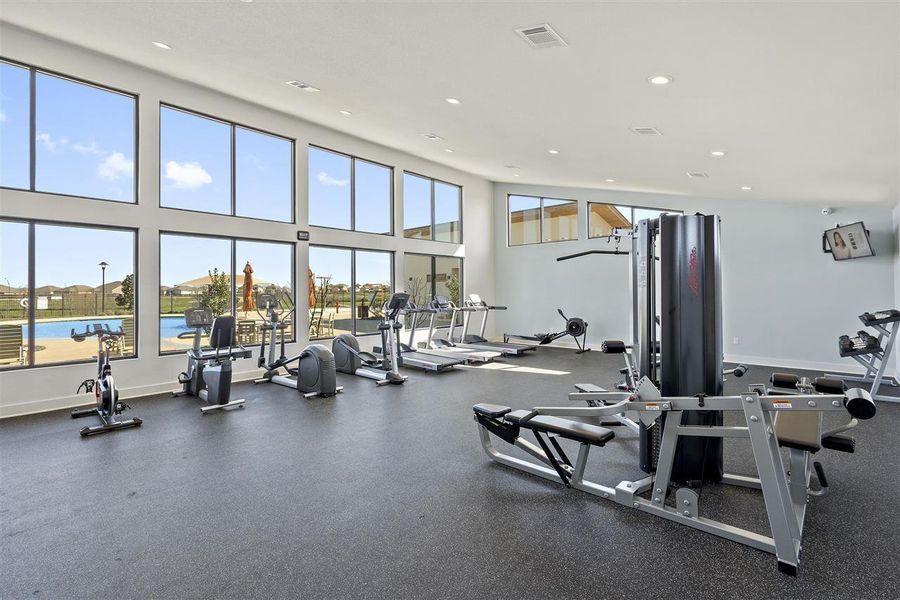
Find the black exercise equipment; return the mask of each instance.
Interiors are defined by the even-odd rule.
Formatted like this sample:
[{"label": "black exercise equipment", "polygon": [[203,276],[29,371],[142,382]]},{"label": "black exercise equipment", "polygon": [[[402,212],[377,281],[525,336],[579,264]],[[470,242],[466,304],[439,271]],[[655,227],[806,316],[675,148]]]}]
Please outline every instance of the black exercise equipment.
[{"label": "black exercise equipment", "polygon": [[532,335],[522,334],[504,334],[504,342],[509,342],[510,339],[519,339],[538,342],[539,345],[545,345],[568,335],[572,336],[575,340],[577,347],[576,353],[579,354],[592,350],[586,347],[586,338],[588,323],[579,317],[567,318],[562,309],[558,309],[558,314],[567,322],[564,330],[558,332],[546,333],[536,333]]},{"label": "black exercise equipment", "polygon": [[107,325],[101,324],[87,325],[85,332],[77,332],[72,328],[70,335],[75,342],[83,342],[89,337],[97,337],[98,342],[97,367],[97,378],[83,380],[76,392],[94,393],[96,406],[72,410],[71,418],[80,418],[88,416],[96,416],[102,421],[100,425],[83,427],[80,431],[81,436],[89,436],[116,430],[142,426],[142,419],[134,418],[122,421],[115,418],[130,406],[119,400],[119,392],[112,376],[109,355],[110,350],[124,335],[122,329],[113,333]]},{"label": "black exercise equipment", "polygon": [[[202,308],[190,308],[184,311],[185,325],[195,331],[179,333],[178,338],[193,337],[193,347],[187,352],[188,362],[187,370],[178,375],[178,382],[182,384],[182,390],[173,392],[174,396],[192,395],[208,402],[200,410],[204,414],[210,411],[234,407],[243,407],[244,399],[230,400],[233,374],[232,363],[235,359],[252,358],[252,351],[240,345],[234,346],[236,323],[234,316],[224,316],[214,317],[210,310]],[[202,335],[206,330],[209,334],[208,351],[202,348]]]},{"label": "black exercise equipment", "polygon": [[863,383],[871,383],[871,393],[876,400],[891,402],[900,402],[900,398],[879,393],[882,385],[897,386],[899,381],[884,374],[891,363],[891,357],[900,329],[900,310],[888,309],[872,313],[866,312],[859,316],[861,323],[877,332],[877,337],[864,330],[858,331],[856,336],[842,335],[838,341],[839,354],[843,358],[851,358],[865,369],[864,376],[851,376],[836,374],[829,374],[830,376]]}]

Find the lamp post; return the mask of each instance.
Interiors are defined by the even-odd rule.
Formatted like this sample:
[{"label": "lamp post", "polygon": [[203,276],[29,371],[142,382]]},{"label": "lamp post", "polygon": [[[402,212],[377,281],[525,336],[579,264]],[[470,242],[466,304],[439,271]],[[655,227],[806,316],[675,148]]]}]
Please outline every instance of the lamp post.
[{"label": "lamp post", "polygon": [[102,272],[101,295],[101,313],[105,315],[105,270],[109,265],[104,261],[99,263]]}]

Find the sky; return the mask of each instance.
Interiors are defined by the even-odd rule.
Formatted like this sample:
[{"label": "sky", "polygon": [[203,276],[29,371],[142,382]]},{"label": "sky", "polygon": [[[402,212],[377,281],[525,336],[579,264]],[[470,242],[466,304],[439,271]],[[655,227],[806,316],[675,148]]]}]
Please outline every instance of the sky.
[{"label": "sky", "polygon": [[346,229],[351,229],[351,197],[355,193],[355,230],[383,234],[389,233],[391,228],[391,206],[392,170],[387,167],[310,146],[308,158],[308,171],[309,225]]},{"label": "sky", "polygon": [[[172,287],[187,281],[206,276],[208,272],[216,268],[221,272],[230,273],[231,241],[227,239],[164,234],[160,236],[160,282],[162,286]],[[256,280],[286,286],[291,285],[294,245],[239,240],[235,241],[236,262],[236,275],[239,286],[243,279],[243,269],[248,260],[251,264]]]},{"label": "sky", "polygon": [[[310,246],[309,253],[309,266],[316,277],[331,275],[331,284],[342,283],[351,286],[351,275],[352,253],[349,249],[330,248],[318,246]],[[356,281],[358,285],[369,283],[379,283],[390,284],[392,278],[391,263],[391,254],[387,252],[356,251]]]}]

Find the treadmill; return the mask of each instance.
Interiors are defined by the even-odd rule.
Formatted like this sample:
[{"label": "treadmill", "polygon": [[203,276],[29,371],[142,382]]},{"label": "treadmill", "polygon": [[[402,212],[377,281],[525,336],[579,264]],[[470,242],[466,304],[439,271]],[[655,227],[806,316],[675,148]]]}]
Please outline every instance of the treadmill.
[{"label": "treadmill", "polygon": [[424,346],[428,352],[463,359],[469,363],[485,363],[490,362],[503,355],[498,351],[492,351],[478,350],[458,345],[452,341],[452,323],[451,327],[451,334],[446,339],[434,337],[437,315],[442,314],[451,314],[451,319],[455,320],[457,308],[447,296],[436,295],[430,305],[431,312],[427,339],[425,343],[420,342],[420,347]]},{"label": "treadmill", "polygon": [[[400,308],[400,314],[412,319],[410,323],[410,344],[403,344],[400,339],[400,332],[402,325],[398,322],[394,324],[398,351],[398,362],[400,367],[410,367],[435,372],[441,372],[452,370],[455,366],[465,364],[466,360],[456,357],[452,357],[429,352],[415,350],[411,345],[415,332],[417,319],[419,314],[430,313],[432,309],[419,309],[410,299],[409,293],[395,293],[388,302],[387,312]],[[383,355],[383,349],[379,346],[374,346],[373,353]]]},{"label": "treadmill", "polygon": [[[527,352],[537,350],[537,345],[508,342],[490,341],[484,337],[488,313],[492,310],[507,310],[506,306],[495,306],[489,305],[476,294],[470,294],[465,301],[465,307],[457,307],[450,327],[449,337],[458,347],[476,350],[500,352],[503,356],[520,356]],[[470,318],[473,313],[481,313],[482,317],[479,334],[468,334]],[[455,322],[455,316],[456,312],[463,312],[462,334],[458,339],[454,336]]]}]

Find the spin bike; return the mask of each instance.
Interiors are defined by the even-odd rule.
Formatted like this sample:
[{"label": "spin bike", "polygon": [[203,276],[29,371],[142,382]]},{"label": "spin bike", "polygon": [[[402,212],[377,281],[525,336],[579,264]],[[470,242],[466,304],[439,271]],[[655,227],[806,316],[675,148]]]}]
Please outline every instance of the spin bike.
[{"label": "spin bike", "polygon": [[[336,367],[334,354],[322,344],[310,344],[299,355],[287,357],[285,351],[285,331],[288,326],[288,318],[294,310],[293,306],[286,312],[280,309],[280,304],[275,294],[259,293],[256,300],[257,312],[264,321],[260,328],[261,335],[258,367],[265,369],[264,377],[254,380],[254,383],[272,383],[296,389],[306,398],[334,396],[344,389],[336,384]],[[276,344],[280,336],[280,355],[276,358]],[[287,374],[280,372],[283,367]],[[261,312],[260,308],[264,309],[265,313]]]},{"label": "spin bike", "polygon": [[111,348],[125,335],[122,330],[112,332],[107,325],[96,324],[88,326],[84,332],[71,331],[71,338],[77,342],[83,342],[90,337],[97,337],[98,343],[97,366],[97,378],[83,380],[75,393],[93,393],[96,400],[96,407],[76,409],[71,412],[72,419],[96,415],[101,421],[100,425],[82,427],[80,431],[81,436],[88,436],[126,428],[139,427],[142,423],[142,419],[134,418],[122,421],[115,417],[131,407],[119,400],[119,393],[112,376],[109,355]]}]

